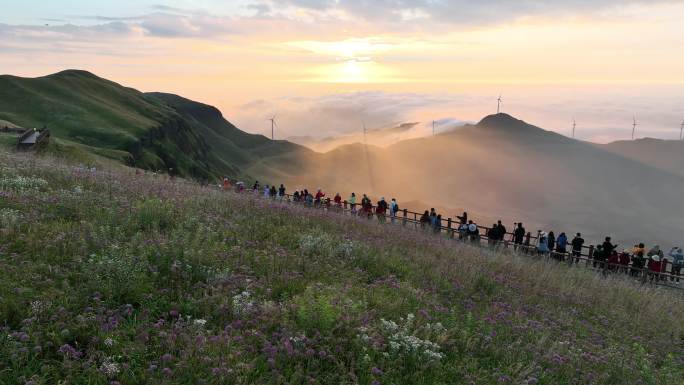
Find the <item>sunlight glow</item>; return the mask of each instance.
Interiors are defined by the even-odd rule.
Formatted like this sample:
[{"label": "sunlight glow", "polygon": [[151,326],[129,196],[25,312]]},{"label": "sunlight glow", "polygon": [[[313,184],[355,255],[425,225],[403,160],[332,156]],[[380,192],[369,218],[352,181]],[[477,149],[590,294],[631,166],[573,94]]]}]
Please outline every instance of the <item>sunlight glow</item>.
[{"label": "sunlight glow", "polygon": [[313,76],[304,80],[309,82],[332,83],[356,83],[360,84],[383,83],[393,83],[399,80],[392,76],[393,72],[386,67],[372,61],[368,61],[346,60],[348,61],[330,65],[324,65],[316,68],[313,72]]}]

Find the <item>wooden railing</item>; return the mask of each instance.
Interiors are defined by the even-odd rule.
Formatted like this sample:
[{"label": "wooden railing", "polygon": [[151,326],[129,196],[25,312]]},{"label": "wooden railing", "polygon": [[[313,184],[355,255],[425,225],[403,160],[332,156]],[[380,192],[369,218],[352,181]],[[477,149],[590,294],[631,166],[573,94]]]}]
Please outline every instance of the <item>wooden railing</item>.
[{"label": "wooden railing", "polygon": [[[316,209],[320,209],[345,215],[366,216],[370,219],[376,218],[382,223],[412,228],[416,230],[423,230],[458,241],[466,242],[479,247],[489,247],[499,250],[508,250],[521,254],[530,255],[566,263],[570,265],[580,265],[584,263],[585,267],[606,273],[611,272],[621,272],[632,275],[644,282],[650,278],[656,284],[680,289],[684,288],[667,284],[668,279],[684,279],[684,276],[680,277],[664,272],[672,267],[671,261],[666,260],[663,267],[659,273],[652,272],[646,267],[641,268],[633,265],[631,261],[628,265],[616,264],[594,258],[596,248],[593,244],[583,245],[579,253],[572,250],[564,253],[553,251],[543,254],[539,253],[537,248],[541,230],[535,235],[525,236],[523,244],[517,244],[513,242],[514,234],[507,231],[502,240],[490,240],[488,236],[490,227],[477,225],[481,232],[478,236],[473,237],[458,231],[459,222],[454,222],[451,217],[444,220],[446,226],[434,226],[430,224],[423,226],[420,221],[422,214],[405,209],[401,210],[395,215],[388,214],[380,216],[376,213],[377,206],[371,205],[370,212],[361,210],[361,203],[351,205],[347,200],[343,201],[338,205],[331,201],[323,200],[318,203],[308,203],[304,201],[295,201],[292,194],[283,195],[269,196],[270,199],[290,204],[295,204]],[[256,192],[246,189],[245,193],[258,195],[265,198],[263,191]],[[644,261],[649,260],[644,255]],[[569,241],[567,246],[571,246]]]}]

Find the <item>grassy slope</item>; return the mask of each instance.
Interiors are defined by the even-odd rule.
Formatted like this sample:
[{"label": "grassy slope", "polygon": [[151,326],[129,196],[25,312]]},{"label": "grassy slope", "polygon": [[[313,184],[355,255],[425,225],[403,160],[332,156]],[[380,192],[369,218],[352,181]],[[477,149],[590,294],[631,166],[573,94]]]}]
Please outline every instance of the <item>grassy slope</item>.
[{"label": "grassy slope", "polygon": [[164,102],[185,119],[210,145],[212,149],[212,158],[215,162],[233,167],[233,174],[237,176],[245,176],[247,168],[263,159],[288,154],[295,156],[311,153],[307,148],[285,141],[273,141],[262,135],[249,134],[240,130],[224,118],[219,110],[212,106],[186,99],[177,95],[162,93],[149,93],[148,95]]},{"label": "grassy slope", "polygon": [[10,76],[0,76],[0,99],[4,101],[0,113],[0,119],[8,120],[23,127],[41,127],[47,124],[57,136],[99,147],[122,149],[130,146],[149,129],[156,127],[160,120],[173,117],[173,112],[157,100],[150,98],[139,92],[100,78],[87,72],[70,70],[39,78],[22,78]]},{"label": "grassy slope", "polygon": [[680,384],[684,371],[682,348],[684,304],[679,293],[644,287],[616,278],[599,278],[588,271],[479,250],[401,228],[380,227],[374,223],[257,200],[154,177],[134,177],[129,170],[114,174],[90,173],[46,159],[31,159],[0,154],[0,327],[0,383],[75,384],[208,383],[273,384],[486,384],[503,383],[526,384]]},{"label": "grassy slope", "polygon": [[175,173],[200,179],[211,179],[221,176],[245,177],[244,168],[262,158],[292,151],[305,151],[303,147],[282,141],[273,142],[262,136],[244,133],[225,120],[215,108],[172,95],[156,93],[145,94],[99,77],[85,71],[69,70],[39,78],[23,78],[0,75],[0,122],[8,121],[24,127],[50,126],[54,138],[61,140],[57,146],[50,146],[54,153],[68,146],[66,154],[78,159],[94,155],[107,157],[148,169],[173,169]]}]

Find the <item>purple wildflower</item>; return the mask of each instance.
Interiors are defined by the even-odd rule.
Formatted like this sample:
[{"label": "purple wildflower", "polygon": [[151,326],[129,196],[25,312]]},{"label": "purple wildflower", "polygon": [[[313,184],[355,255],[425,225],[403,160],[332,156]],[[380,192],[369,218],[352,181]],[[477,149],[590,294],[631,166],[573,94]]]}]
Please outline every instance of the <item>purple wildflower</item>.
[{"label": "purple wildflower", "polygon": [[65,357],[70,358],[76,359],[80,358],[82,354],[76,349],[70,345],[68,344],[64,344],[59,348],[58,352],[64,355]]}]

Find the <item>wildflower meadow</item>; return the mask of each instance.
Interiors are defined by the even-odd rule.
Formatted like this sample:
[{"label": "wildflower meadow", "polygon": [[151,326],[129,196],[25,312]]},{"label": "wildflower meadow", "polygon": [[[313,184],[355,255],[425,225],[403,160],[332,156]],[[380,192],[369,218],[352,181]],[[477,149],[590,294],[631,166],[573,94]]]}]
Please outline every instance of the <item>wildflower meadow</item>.
[{"label": "wildflower meadow", "polygon": [[681,291],[641,285],[622,277],[603,277],[588,270],[539,261],[511,254],[499,254],[397,226],[379,226],[377,222],[342,216],[207,187],[158,175],[137,175],[132,169],[82,167],[54,159],[0,153],[0,384],[77,384],[108,385],[143,384],[640,384],[684,384],[684,303]]}]

